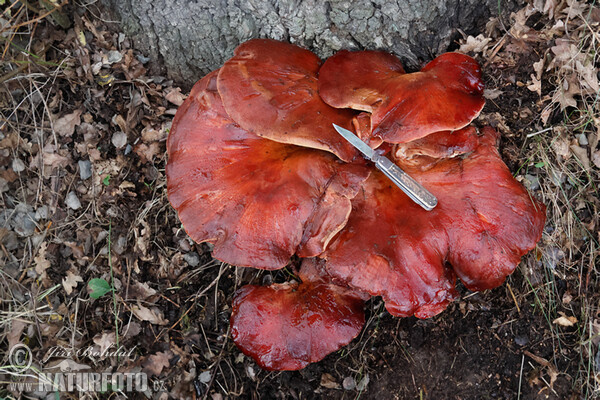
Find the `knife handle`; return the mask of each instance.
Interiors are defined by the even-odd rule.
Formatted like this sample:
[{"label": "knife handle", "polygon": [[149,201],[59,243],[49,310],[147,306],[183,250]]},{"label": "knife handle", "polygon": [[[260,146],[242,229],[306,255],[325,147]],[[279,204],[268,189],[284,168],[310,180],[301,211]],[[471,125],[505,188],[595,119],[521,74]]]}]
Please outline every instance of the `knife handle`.
[{"label": "knife handle", "polygon": [[437,198],[400,168],[389,159],[378,154],[372,161],[375,163],[376,167],[380,170],[411,198],[415,202],[428,211],[432,210],[437,204]]}]

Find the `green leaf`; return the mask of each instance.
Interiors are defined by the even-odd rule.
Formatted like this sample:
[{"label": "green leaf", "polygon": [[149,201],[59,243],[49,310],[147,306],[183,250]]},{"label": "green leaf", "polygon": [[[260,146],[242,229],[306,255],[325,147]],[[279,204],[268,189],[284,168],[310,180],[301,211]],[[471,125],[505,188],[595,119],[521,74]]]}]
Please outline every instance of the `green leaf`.
[{"label": "green leaf", "polygon": [[537,168],[541,168],[545,166],[546,165],[545,162],[541,161],[543,162],[539,162],[535,163],[535,167]]},{"label": "green leaf", "polygon": [[108,175],[104,177],[102,181],[105,186],[108,186],[110,182],[110,179],[111,177],[109,173]]},{"label": "green leaf", "polygon": [[101,297],[112,290],[111,285],[104,279],[98,278],[94,278],[89,281],[88,286],[91,290],[90,295],[91,298],[97,299]]}]

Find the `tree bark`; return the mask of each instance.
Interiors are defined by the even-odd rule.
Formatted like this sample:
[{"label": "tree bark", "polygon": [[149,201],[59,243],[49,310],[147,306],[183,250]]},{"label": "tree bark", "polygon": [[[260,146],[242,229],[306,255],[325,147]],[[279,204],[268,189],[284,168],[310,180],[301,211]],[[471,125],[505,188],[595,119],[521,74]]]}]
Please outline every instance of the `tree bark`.
[{"label": "tree bark", "polygon": [[259,37],[288,41],[309,49],[325,59],[340,49],[383,49],[397,54],[410,69],[446,50],[459,35],[458,29],[468,33],[478,32],[485,24],[490,15],[508,12],[518,0],[362,0],[352,1],[330,0],[170,0],[100,0],[121,23],[121,29],[133,39],[136,47],[150,57],[155,68],[160,67],[170,78],[188,86],[207,73],[221,66],[232,54],[237,45],[249,39]]}]

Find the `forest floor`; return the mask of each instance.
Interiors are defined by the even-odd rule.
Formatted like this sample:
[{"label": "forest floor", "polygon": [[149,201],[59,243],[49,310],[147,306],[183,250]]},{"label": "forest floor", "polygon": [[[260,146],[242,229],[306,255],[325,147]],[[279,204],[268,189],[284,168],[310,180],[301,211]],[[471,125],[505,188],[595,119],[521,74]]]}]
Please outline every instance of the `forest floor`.
[{"label": "forest floor", "polygon": [[[262,272],[229,266],[211,258],[209,246],[194,244],[187,236],[166,197],[165,142],[174,113],[187,92],[165,77],[149,75],[147,58],[133,48],[128,38],[100,19],[95,9],[39,10],[27,3],[4,4],[1,21],[0,119],[0,398],[55,398],[59,392],[21,389],[9,382],[31,381],[39,371],[146,372],[151,379],[147,393],[128,397],[295,399],[561,399],[600,398],[600,189],[600,112],[599,89],[600,10],[595,2],[539,0],[517,12],[491,19],[481,35],[464,37],[452,47],[477,58],[485,72],[487,103],[477,123],[490,124],[502,133],[500,152],[516,178],[549,207],[543,238],[506,283],[495,290],[473,293],[461,288],[461,297],[439,315],[427,320],[391,317],[378,297],[367,302],[367,322],[361,334],[349,346],[298,372],[266,372],[238,350],[229,336],[230,303],[235,289],[250,281],[260,282],[268,273],[279,281],[281,272]],[[11,367],[10,348],[25,344],[31,351],[32,366],[25,375]],[[101,353],[117,345],[131,353],[117,357]],[[121,395],[115,387],[88,397],[111,398]],[[71,352],[67,356],[54,353],[58,347]],[[79,397],[77,393],[60,392],[60,397]],[[93,349],[97,352],[78,353],[77,349]]]}]

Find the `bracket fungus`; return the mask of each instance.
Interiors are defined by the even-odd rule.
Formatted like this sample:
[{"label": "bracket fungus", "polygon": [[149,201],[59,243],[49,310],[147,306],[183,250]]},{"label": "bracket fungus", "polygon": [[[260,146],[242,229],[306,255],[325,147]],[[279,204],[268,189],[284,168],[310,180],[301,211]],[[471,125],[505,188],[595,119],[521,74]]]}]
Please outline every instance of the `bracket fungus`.
[{"label": "bracket fungus", "polygon": [[[255,39],[240,45],[225,66],[200,79],[176,114],[168,140],[167,188],[169,198],[189,236],[196,241],[214,243],[213,257],[234,265],[272,270],[286,267],[294,255],[302,259],[297,281],[267,286],[247,285],[234,294],[231,322],[233,341],[264,369],[291,370],[303,368],[345,345],[358,335],[364,323],[364,302],[371,296],[382,296],[391,315],[429,318],[444,310],[457,295],[455,284],[458,277],[469,290],[482,290],[499,286],[541,237],[545,219],[545,206],[531,196],[512,176],[497,151],[498,134],[493,128],[470,125],[484,106],[480,66],[470,57],[456,53],[444,53],[416,73],[406,73],[397,57],[380,51],[339,52],[323,64],[313,53],[293,45],[266,39]],[[438,198],[438,206],[431,211],[422,210],[331,128],[333,123],[354,131],[362,141],[388,157]]]}]

